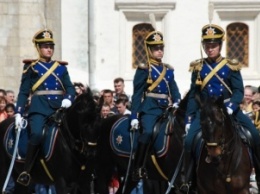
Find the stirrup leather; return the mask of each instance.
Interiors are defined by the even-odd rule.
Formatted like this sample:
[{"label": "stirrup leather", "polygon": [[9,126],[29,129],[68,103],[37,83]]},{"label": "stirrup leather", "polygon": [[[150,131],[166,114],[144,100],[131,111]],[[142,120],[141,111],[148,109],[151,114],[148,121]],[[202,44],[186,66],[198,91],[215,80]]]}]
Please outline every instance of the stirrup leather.
[{"label": "stirrup leather", "polygon": [[31,176],[28,172],[24,171],[19,175],[19,176],[17,180],[17,182],[25,186],[28,186],[29,185],[31,180]]}]

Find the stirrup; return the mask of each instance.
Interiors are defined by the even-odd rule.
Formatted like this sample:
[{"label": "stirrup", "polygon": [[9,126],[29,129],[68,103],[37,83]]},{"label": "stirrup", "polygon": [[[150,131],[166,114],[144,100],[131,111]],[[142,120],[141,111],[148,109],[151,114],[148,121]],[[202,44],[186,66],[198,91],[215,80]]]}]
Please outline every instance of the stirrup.
[{"label": "stirrup", "polygon": [[187,183],[183,183],[180,188],[180,191],[183,193],[188,194],[189,193],[190,185]]},{"label": "stirrup", "polygon": [[132,181],[139,181],[141,179],[147,179],[148,178],[147,173],[145,168],[137,168],[139,169],[135,169],[133,173],[132,179],[134,180]]},{"label": "stirrup", "polygon": [[31,176],[28,172],[24,171],[19,175],[18,179],[17,177],[17,182],[25,186],[28,186],[29,185],[31,180]]}]

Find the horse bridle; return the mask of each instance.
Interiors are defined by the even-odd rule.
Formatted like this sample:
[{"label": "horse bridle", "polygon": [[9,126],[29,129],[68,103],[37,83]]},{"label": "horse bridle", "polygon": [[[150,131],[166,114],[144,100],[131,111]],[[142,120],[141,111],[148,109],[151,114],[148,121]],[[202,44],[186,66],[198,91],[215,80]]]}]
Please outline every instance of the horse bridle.
[{"label": "horse bridle", "polygon": [[[220,150],[220,154],[216,157],[216,161],[220,161],[223,157],[225,154],[225,156],[229,156],[226,170],[227,172],[228,173],[223,173],[222,170],[221,170],[217,168],[218,172],[224,177],[226,182],[228,183],[231,182],[231,175],[233,171],[237,168],[238,160],[236,160],[236,165],[232,166],[232,160],[235,154],[234,153],[234,144],[232,148],[232,144],[234,140],[234,139],[238,136],[234,135],[227,141],[226,142],[226,137],[224,136],[225,118],[223,111],[221,111],[222,113],[223,118],[221,123],[222,123],[221,127],[219,128],[222,130],[221,135],[221,139],[220,137],[219,142],[206,142],[206,147],[212,148],[219,146],[221,151]],[[211,163],[212,161],[212,156],[210,156],[209,153],[205,160],[207,163]],[[239,152],[237,156],[238,156],[242,153]],[[214,123],[213,127],[215,127],[216,123]],[[213,123],[211,120],[208,122]]]}]

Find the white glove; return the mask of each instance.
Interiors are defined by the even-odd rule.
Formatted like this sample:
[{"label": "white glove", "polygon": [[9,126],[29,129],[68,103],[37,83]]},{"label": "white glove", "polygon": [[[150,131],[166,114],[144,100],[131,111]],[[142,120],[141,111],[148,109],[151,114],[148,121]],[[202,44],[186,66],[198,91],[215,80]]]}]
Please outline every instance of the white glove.
[{"label": "white glove", "polygon": [[190,125],[192,124],[186,124],[185,129],[186,134],[188,134],[188,132],[190,128]]},{"label": "white glove", "polygon": [[65,108],[69,108],[71,105],[72,104],[70,100],[68,99],[63,99],[62,102],[61,107]]},{"label": "white glove", "polygon": [[132,128],[137,129],[138,129],[139,125],[139,121],[137,119],[133,119],[131,122],[131,124]]},{"label": "white glove", "polygon": [[176,109],[179,108],[179,103],[175,103],[171,106]]},{"label": "white glove", "polygon": [[17,130],[19,126],[20,128],[22,125],[22,119],[24,118],[22,118],[20,113],[16,113],[18,114],[15,114],[15,127]]},{"label": "white glove", "polygon": [[227,107],[227,111],[229,115],[232,115],[233,111],[230,107]]}]

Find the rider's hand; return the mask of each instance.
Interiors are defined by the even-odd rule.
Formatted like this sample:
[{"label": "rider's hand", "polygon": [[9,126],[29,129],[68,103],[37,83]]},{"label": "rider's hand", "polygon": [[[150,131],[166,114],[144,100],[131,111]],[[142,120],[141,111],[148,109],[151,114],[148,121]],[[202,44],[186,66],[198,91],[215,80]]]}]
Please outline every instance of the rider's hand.
[{"label": "rider's hand", "polygon": [[15,114],[15,127],[17,130],[19,126],[20,128],[22,125],[22,118],[20,113],[16,113],[18,114]]},{"label": "rider's hand", "polygon": [[61,107],[65,108],[69,108],[71,105],[72,104],[70,100],[68,99],[63,99],[62,102]]},{"label": "rider's hand", "polygon": [[179,103],[175,103],[171,106],[175,109],[179,108]]},{"label": "rider's hand", "polygon": [[134,129],[138,129],[139,125],[139,123],[138,119],[133,119],[131,122],[131,127]]},{"label": "rider's hand", "polygon": [[227,107],[227,111],[229,115],[232,115],[233,114],[233,110],[229,107]]},{"label": "rider's hand", "polygon": [[185,131],[187,135],[190,128],[190,125],[192,124],[189,123],[185,125]]}]

